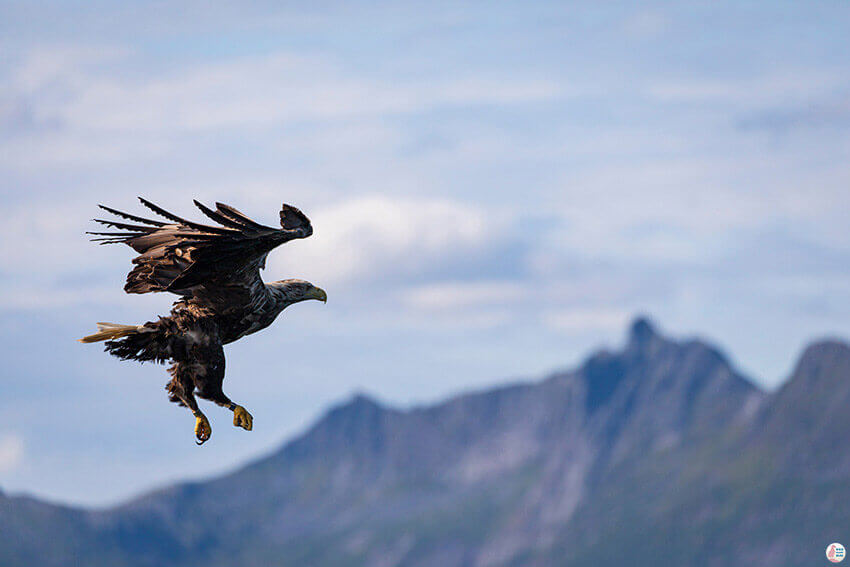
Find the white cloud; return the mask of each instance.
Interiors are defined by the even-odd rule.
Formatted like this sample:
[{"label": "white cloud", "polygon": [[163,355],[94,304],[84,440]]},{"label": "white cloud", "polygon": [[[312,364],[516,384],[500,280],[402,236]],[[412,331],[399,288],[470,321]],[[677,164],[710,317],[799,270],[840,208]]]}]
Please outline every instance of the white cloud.
[{"label": "white cloud", "polygon": [[766,73],[754,76],[750,75],[735,77],[688,77],[678,80],[658,81],[649,85],[646,92],[650,97],[666,103],[716,103],[740,106],[762,106],[803,100],[821,96],[844,82],[842,74],[831,70],[787,69],[777,73]]},{"label": "white cloud", "polygon": [[[398,134],[382,122],[384,118],[447,107],[473,105],[510,105],[553,99],[567,94],[567,89],[557,81],[533,76],[504,76],[490,72],[436,78],[415,77],[404,80],[354,74],[324,57],[282,53],[226,59],[153,72],[111,73],[118,60],[123,68],[135,65],[127,51],[104,48],[34,49],[23,59],[11,62],[7,89],[0,99],[0,165],[18,171],[41,171],[54,166],[80,168],[168,158],[187,145],[186,136],[203,136],[201,147],[210,133],[268,134],[263,144],[269,152],[281,152],[318,143],[317,151],[328,153],[341,146],[343,150],[389,142],[396,148]],[[314,126],[305,130],[305,122]]]},{"label": "white cloud", "polygon": [[633,314],[629,311],[621,309],[614,309],[605,307],[595,308],[586,308],[581,307],[560,310],[542,315],[543,320],[550,328],[570,332],[582,332],[602,330],[615,331],[624,328]]},{"label": "white cloud", "polygon": [[122,60],[131,53],[128,49],[111,45],[54,44],[33,47],[21,58],[13,64],[12,82],[17,89],[24,92],[44,96],[50,91],[58,98],[67,93],[64,89],[55,87],[76,83],[85,77],[85,73],[93,72],[102,65]]},{"label": "white cloud", "polygon": [[[60,83],[51,88],[66,92],[64,97],[35,97],[39,115],[47,116],[71,128],[86,131],[131,131],[135,133],[189,131],[234,127],[262,127],[293,120],[324,120],[419,111],[443,105],[486,104],[510,104],[550,99],[561,95],[564,89],[557,82],[533,77],[468,76],[454,79],[393,81],[352,76],[325,59],[284,53],[224,60],[141,80],[93,72],[77,58],[62,62],[53,51],[33,53],[16,73],[17,83],[11,86],[29,94],[50,81]],[[99,62],[102,56],[95,52],[92,59]]]},{"label": "white cloud", "polygon": [[27,285],[9,286],[0,284],[0,313],[4,309],[33,311],[48,310],[75,305],[85,304],[108,305],[127,305],[127,299],[119,286],[109,288],[99,285],[73,289],[64,289],[60,286],[47,286],[27,281]]},{"label": "white cloud", "polygon": [[490,281],[486,282],[447,282],[415,287],[405,292],[403,298],[406,304],[417,309],[429,311],[437,311],[452,310],[491,305],[507,305],[515,303],[536,290],[516,283],[499,281]]},{"label": "white cloud", "polygon": [[54,278],[56,273],[78,264],[81,257],[86,257],[92,246],[84,232],[92,229],[87,221],[97,209],[93,204],[70,200],[57,199],[45,201],[26,201],[7,206],[6,215],[1,229],[3,237],[0,241],[0,263],[22,275],[34,273],[41,277],[51,273]]},{"label": "white cloud", "polygon": [[[745,166],[736,157],[646,160],[636,164],[616,164],[573,177],[565,183],[556,212],[559,223],[546,237],[539,240],[532,258],[532,268],[543,272],[557,263],[552,256],[622,263],[640,263],[644,265],[679,264],[709,267],[738,247],[743,234],[755,234],[791,224],[822,244],[846,243],[846,235],[828,231],[840,224],[833,220],[835,212],[846,210],[847,196],[830,187],[819,187],[817,192],[800,190],[804,180],[790,178],[777,168],[775,156],[758,152],[748,155]],[[747,176],[748,186],[742,186],[741,176]]]},{"label": "white cloud", "polygon": [[7,433],[0,436],[0,473],[8,472],[13,470],[21,464],[24,456],[24,444],[23,440],[20,436],[13,434]]},{"label": "white cloud", "polygon": [[494,280],[470,282],[452,281],[416,286],[400,293],[401,302],[408,316],[420,326],[432,324],[444,329],[487,329],[506,324],[521,315],[531,294],[541,292],[532,286],[528,286],[518,283]]},{"label": "white cloud", "polygon": [[290,244],[285,253],[273,254],[269,259],[269,274],[292,274],[295,266],[299,275],[324,284],[360,278],[366,281],[426,272],[437,269],[446,261],[475,251],[487,243],[488,220],[483,212],[469,206],[448,200],[424,199],[392,199],[381,196],[364,196],[309,213],[316,232],[304,243]]},{"label": "white cloud", "polygon": [[113,136],[89,132],[83,133],[59,129],[44,133],[28,132],[5,143],[0,142],[4,152],[0,152],[0,165],[13,170],[32,172],[42,172],[47,168],[66,167],[79,169],[125,163],[129,161],[138,161],[165,155],[171,146],[166,140],[133,135],[123,136],[118,140]]}]

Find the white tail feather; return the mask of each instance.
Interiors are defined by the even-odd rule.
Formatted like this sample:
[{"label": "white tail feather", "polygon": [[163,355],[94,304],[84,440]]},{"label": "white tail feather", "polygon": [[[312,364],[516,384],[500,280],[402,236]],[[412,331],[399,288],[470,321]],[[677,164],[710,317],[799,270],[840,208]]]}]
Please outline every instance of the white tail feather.
[{"label": "white tail feather", "polygon": [[78,339],[78,342],[85,343],[100,342],[98,341],[112,340],[133,334],[148,331],[143,325],[125,325],[106,322],[97,322],[98,332],[88,336]]}]

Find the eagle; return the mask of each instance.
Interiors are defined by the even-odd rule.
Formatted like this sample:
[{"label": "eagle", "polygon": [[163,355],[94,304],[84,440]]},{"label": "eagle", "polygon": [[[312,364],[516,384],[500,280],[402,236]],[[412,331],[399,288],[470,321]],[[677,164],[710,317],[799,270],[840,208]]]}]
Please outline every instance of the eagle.
[{"label": "eagle", "polygon": [[184,219],[140,197],[141,203],[164,220],[149,219],[99,205],[101,209],[123,220],[92,219],[110,228],[108,232],[86,232],[101,244],[124,243],[140,254],[134,258],[124,288],[125,292],[135,294],[170,292],[180,296],[167,316],[139,325],[97,323],[98,332],[78,340],[84,343],[105,341],[105,351],[123,360],[172,362],[168,371],[171,377],[165,388],[171,401],[188,408],[196,418],[194,432],[197,444],[201,445],[210,438],[212,431],[209,421],[198,406],[196,396],[233,411],[233,425],[251,431],[254,417],[242,406],[234,403],[223,391],[225,368],[224,345],[268,327],[286,307],[307,300],[327,301],[326,291],[300,278],[264,283],[259,275],[270,251],[289,240],[309,237],[313,231],[310,221],[299,209],[284,203],[280,212],[280,228],[261,225],[228,204],[216,203],[215,211],[194,199],[194,204],[219,226],[203,224]]}]

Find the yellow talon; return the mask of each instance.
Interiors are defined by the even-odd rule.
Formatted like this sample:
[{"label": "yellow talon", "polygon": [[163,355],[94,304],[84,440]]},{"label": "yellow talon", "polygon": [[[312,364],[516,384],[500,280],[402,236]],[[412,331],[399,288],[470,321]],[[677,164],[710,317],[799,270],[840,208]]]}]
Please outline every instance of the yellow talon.
[{"label": "yellow talon", "polygon": [[202,414],[196,416],[195,435],[197,440],[196,444],[201,445],[209,439],[211,435],[211,427],[207,418]]},{"label": "yellow talon", "polygon": [[244,407],[237,405],[234,409],[233,425],[244,429],[248,431],[252,430],[253,419],[251,415]]}]

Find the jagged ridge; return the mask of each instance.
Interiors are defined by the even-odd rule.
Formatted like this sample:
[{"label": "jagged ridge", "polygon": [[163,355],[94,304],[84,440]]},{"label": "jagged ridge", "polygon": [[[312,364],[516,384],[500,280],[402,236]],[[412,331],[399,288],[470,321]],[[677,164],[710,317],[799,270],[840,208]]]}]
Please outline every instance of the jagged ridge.
[{"label": "jagged ridge", "polygon": [[270,455],[215,481],[176,486],[108,511],[21,512],[21,501],[0,498],[0,528],[30,521],[33,529],[0,532],[21,534],[16,541],[0,540],[3,565],[60,565],[39,537],[64,546],[62,533],[74,537],[73,556],[88,565],[266,565],[272,563],[307,565],[584,565],[627,560],[629,565],[774,565],[779,552],[787,565],[810,563],[820,539],[841,540],[835,530],[849,519],[839,505],[823,508],[834,496],[850,496],[850,452],[839,442],[850,424],[843,409],[850,400],[850,348],[837,341],[818,343],[807,350],[787,385],[769,397],[732,368],[720,351],[699,340],[675,341],[661,335],[646,318],[633,322],[625,346],[617,352],[599,351],[573,371],[557,373],[540,382],[518,384],[461,396],[433,406],[398,411],[362,394],[334,408],[304,434]]}]

